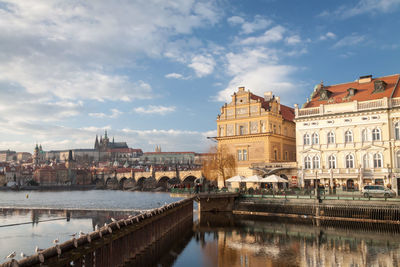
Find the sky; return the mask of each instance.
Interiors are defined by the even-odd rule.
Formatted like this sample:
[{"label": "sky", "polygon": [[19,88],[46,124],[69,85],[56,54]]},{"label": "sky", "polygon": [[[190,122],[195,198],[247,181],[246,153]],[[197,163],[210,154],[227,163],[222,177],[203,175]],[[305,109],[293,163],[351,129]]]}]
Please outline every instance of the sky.
[{"label": "sky", "polygon": [[104,130],[117,141],[126,141],[130,147],[152,152],[157,144],[165,151],[183,151],[206,152],[213,143],[207,137],[216,136],[216,119],[221,107],[241,85],[260,96],[269,90],[281,98],[281,103],[290,106],[304,103],[316,84],[322,81],[327,85],[353,81],[362,75],[384,76],[399,73],[400,55],[400,0],[306,0],[129,0],[107,1],[64,0],[0,1],[0,149],[32,152],[36,143],[42,144],[44,150],[93,148],[95,135],[104,134]]}]

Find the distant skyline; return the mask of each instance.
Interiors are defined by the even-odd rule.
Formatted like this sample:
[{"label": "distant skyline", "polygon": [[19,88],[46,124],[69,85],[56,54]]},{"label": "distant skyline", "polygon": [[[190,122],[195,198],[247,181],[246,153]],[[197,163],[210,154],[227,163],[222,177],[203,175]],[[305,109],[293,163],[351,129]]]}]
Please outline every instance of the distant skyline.
[{"label": "distant skyline", "polygon": [[93,148],[95,135],[103,135],[105,128],[116,141],[126,141],[130,147],[153,151],[156,145],[160,145],[163,151],[185,151],[206,152],[212,143],[206,137],[216,135],[216,118],[222,105],[230,100],[230,96],[240,85],[259,95],[270,90],[281,98],[281,103],[291,106],[304,103],[315,85],[322,81],[328,85],[352,81],[363,75],[383,76],[399,73],[400,47],[399,21],[400,0],[306,1],[295,0],[289,1],[259,0],[245,1],[231,0],[117,1],[85,1],[81,0],[29,1],[0,1],[0,149],[32,152],[36,143],[42,144],[44,150],[53,150],[75,148]]}]

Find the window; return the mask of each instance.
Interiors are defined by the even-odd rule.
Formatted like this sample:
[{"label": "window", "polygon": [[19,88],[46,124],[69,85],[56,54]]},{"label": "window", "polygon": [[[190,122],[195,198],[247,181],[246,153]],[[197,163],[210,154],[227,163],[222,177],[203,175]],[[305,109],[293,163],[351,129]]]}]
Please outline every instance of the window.
[{"label": "window", "polygon": [[240,150],[236,151],[238,152],[238,161],[241,161],[243,159],[242,156],[242,151]]},{"label": "window", "polygon": [[377,141],[381,140],[381,134],[380,129],[376,128],[372,130],[372,139],[373,141]]},{"label": "window", "polygon": [[237,151],[238,161],[246,161],[248,157],[247,150],[245,149],[241,150],[239,150]]},{"label": "window", "polygon": [[240,135],[244,135],[245,133],[245,127],[243,126],[239,126],[239,133]]},{"label": "window", "polygon": [[310,138],[309,134],[305,134],[303,137],[304,145],[310,145]]},{"label": "window", "polygon": [[394,130],[395,128],[395,138],[396,140],[400,140],[400,122],[397,122],[395,125]]},{"label": "window", "polygon": [[349,143],[353,142],[353,135],[351,131],[349,130],[348,129],[345,133],[345,143]]},{"label": "window", "polygon": [[333,132],[329,132],[327,136],[327,143],[330,144],[334,144],[335,142],[335,134]]},{"label": "window", "polygon": [[304,159],[304,169],[311,169],[311,158],[308,156],[307,155]]},{"label": "window", "polygon": [[396,163],[397,165],[396,164],[397,168],[400,168],[400,151],[398,151],[396,155]]},{"label": "window", "polygon": [[285,151],[285,159],[287,162],[288,158],[288,151]]},{"label": "window", "polygon": [[369,159],[369,155],[367,154],[366,153],[363,157],[363,167],[366,169],[370,168]]},{"label": "window", "polygon": [[277,160],[277,150],[274,150],[274,159]]},{"label": "window", "polygon": [[277,133],[276,130],[276,125],[273,125],[273,133],[276,134]]},{"label": "window", "polygon": [[336,157],[334,155],[330,155],[328,158],[328,168],[331,169],[335,169],[336,167]]},{"label": "window", "polygon": [[312,144],[319,144],[319,137],[317,133],[313,133],[312,136]]},{"label": "window", "polygon": [[315,169],[319,169],[320,167],[320,157],[316,155],[316,156],[313,157],[313,168]]},{"label": "window", "polygon": [[354,168],[354,159],[353,155],[350,154],[346,156],[345,160],[346,164],[346,168]]},{"label": "window", "polygon": [[374,164],[374,168],[382,168],[383,165],[382,160],[382,155],[379,153],[375,153],[377,154],[374,154],[373,158]]},{"label": "window", "polygon": [[361,134],[362,136],[362,142],[367,142],[368,140],[368,130],[367,129],[363,129]]}]

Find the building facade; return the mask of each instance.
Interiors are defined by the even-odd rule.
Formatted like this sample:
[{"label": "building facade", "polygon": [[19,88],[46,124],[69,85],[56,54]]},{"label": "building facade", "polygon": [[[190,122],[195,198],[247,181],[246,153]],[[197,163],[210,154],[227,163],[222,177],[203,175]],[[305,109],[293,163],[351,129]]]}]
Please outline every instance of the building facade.
[{"label": "building facade", "polygon": [[399,85],[400,75],[393,75],[378,78],[374,78],[370,75],[361,77],[353,82],[327,86],[322,83],[316,86],[309,99],[301,108],[295,105],[295,112],[297,147],[297,155],[300,179],[303,186],[313,186],[318,182],[331,187],[341,187],[345,189],[361,189],[363,185],[372,184],[380,184],[392,187],[397,191],[400,178],[400,90]]},{"label": "building facade", "polygon": [[232,95],[232,100],[229,104],[227,103],[221,108],[220,113],[217,118],[217,135],[218,147],[224,146],[237,158],[237,174],[249,176],[255,173],[252,167],[261,167],[271,163],[275,163],[296,162],[296,146],[295,135],[294,110],[284,105],[280,104],[280,98],[272,95],[272,92],[265,93],[263,98],[248,91],[243,87],[239,87],[238,91]]}]

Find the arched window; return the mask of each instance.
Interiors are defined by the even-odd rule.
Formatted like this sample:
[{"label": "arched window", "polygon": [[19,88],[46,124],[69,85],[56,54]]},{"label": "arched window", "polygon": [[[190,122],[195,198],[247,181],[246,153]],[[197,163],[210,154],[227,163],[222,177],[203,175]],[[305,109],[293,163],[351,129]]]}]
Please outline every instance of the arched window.
[{"label": "arched window", "polygon": [[374,164],[374,168],[382,168],[383,164],[382,155],[379,153],[375,153],[377,154],[374,154],[373,158]]},{"label": "arched window", "polygon": [[397,168],[400,168],[400,151],[398,151],[396,155],[396,158]]},{"label": "arched window", "polygon": [[346,164],[346,168],[354,168],[354,156],[350,154],[346,156],[345,160]]},{"label": "arched window", "polygon": [[336,157],[334,155],[330,155],[328,158],[328,168],[331,169],[335,169],[336,167]]},{"label": "arched window", "polygon": [[304,159],[304,169],[311,169],[311,158],[308,156],[307,155]]},{"label": "arched window", "polygon": [[395,138],[396,140],[400,140],[400,122],[397,122],[394,127],[395,131]]},{"label": "arched window", "polygon": [[372,130],[372,139],[373,141],[377,141],[381,140],[381,133],[380,129],[376,128]]},{"label": "arched window", "polygon": [[370,168],[369,157],[368,153],[367,155],[366,153],[363,157],[363,168],[367,169]]},{"label": "arched window", "polygon": [[368,130],[367,129],[363,129],[362,132],[362,142],[367,142],[368,140]]},{"label": "arched window", "polygon": [[335,136],[334,132],[329,132],[327,136],[327,143],[330,144],[334,144],[335,142]]},{"label": "arched window", "polygon": [[312,136],[312,144],[319,144],[319,135],[317,133],[313,133]]},{"label": "arched window", "polygon": [[309,134],[306,133],[303,137],[304,145],[310,145],[310,138]]},{"label": "arched window", "polygon": [[349,130],[348,129],[345,133],[345,143],[349,143],[353,142],[353,135],[351,131]]},{"label": "arched window", "polygon": [[313,168],[315,169],[319,169],[320,167],[320,157],[317,155],[313,157]]}]

